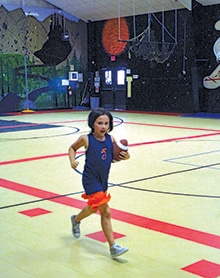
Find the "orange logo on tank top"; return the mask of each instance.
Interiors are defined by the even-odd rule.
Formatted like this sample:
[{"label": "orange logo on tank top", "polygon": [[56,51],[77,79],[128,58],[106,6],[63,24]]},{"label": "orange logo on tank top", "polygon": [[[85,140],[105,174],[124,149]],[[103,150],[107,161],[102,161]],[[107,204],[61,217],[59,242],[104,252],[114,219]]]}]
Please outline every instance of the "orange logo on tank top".
[{"label": "orange logo on tank top", "polygon": [[103,148],[101,151],[102,156],[102,160],[105,160],[107,157],[107,151],[106,153],[107,148]]}]

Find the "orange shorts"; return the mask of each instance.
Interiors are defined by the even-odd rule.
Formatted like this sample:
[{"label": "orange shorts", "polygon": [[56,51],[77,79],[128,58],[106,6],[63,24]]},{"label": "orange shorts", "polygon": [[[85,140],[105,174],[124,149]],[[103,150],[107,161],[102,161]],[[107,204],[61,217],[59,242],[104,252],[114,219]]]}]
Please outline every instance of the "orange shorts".
[{"label": "orange shorts", "polygon": [[108,195],[107,192],[103,192],[99,191],[101,192],[97,192],[90,195],[82,194],[82,198],[86,199],[89,201],[87,202],[88,206],[90,206],[93,211],[97,211],[98,207],[109,202],[111,197],[109,193]]}]

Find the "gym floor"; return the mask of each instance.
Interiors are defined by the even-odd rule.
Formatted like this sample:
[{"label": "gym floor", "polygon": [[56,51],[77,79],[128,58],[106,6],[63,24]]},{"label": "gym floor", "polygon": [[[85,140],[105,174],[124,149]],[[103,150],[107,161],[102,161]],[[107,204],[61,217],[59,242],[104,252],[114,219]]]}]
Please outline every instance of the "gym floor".
[{"label": "gym floor", "polygon": [[84,150],[82,149],[76,154],[80,163],[77,172],[70,167],[67,152],[69,147],[81,134],[90,132],[87,122],[88,111],[70,111],[59,111],[7,114],[0,115],[0,209],[1,218],[0,235],[1,242],[0,259],[0,278],[50,278],[127,277],[171,278],[198,277],[213,278],[220,277],[220,115],[197,114],[193,115],[161,114],[119,111],[112,111],[114,119],[114,128],[111,133],[117,140],[127,138],[129,145],[130,159],[112,164],[109,180],[109,192],[112,197],[109,204],[112,212],[112,222],[116,243],[129,248],[129,252],[116,259],[111,259],[108,246],[101,230],[100,216],[95,213],[81,222],[81,236],[78,240],[72,236],[70,216],[79,212],[86,204],[81,197],[83,190],[81,179],[84,161]]}]

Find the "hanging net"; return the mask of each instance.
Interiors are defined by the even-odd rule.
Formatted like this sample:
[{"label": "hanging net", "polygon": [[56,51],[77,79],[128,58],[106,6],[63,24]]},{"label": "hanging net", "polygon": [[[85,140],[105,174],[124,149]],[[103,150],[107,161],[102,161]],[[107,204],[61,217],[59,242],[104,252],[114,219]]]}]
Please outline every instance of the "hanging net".
[{"label": "hanging net", "polygon": [[163,63],[167,60],[168,60],[170,56],[174,51],[174,49],[176,45],[176,43],[166,42],[160,42],[156,41],[153,29],[147,28],[141,34],[134,38],[130,40],[130,44],[129,51],[130,53],[134,53],[136,57],[143,57],[144,60],[156,61],[158,63]]},{"label": "hanging net", "polygon": [[130,42],[129,53],[129,58],[131,55],[131,53],[134,53],[136,57],[141,57],[145,60],[155,61],[157,63],[163,63],[168,60],[171,55],[174,51],[174,49],[177,44],[177,10],[174,10],[174,25],[169,19],[169,27],[173,31],[169,31],[165,24],[165,15],[163,10],[160,18],[153,13],[148,13],[148,25],[146,29],[136,37],[136,32],[135,15],[133,16],[134,30],[134,37],[126,42]]}]

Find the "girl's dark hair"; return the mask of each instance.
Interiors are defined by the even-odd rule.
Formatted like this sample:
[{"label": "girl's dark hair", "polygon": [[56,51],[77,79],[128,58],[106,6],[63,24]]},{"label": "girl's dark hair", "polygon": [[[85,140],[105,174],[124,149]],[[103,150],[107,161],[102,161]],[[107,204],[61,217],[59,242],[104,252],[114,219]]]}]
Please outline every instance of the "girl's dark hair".
[{"label": "girl's dark hair", "polygon": [[93,133],[94,129],[94,123],[98,117],[103,115],[107,115],[109,119],[109,128],[108,132],[109,132],[113,130],[113,117],[109,111],[103,108],[98,108],[90,112],[89,116],[88,117],[88,125],[92,130]]}]

